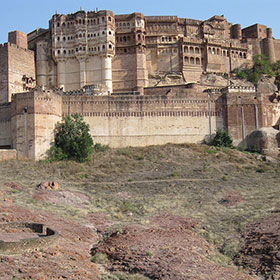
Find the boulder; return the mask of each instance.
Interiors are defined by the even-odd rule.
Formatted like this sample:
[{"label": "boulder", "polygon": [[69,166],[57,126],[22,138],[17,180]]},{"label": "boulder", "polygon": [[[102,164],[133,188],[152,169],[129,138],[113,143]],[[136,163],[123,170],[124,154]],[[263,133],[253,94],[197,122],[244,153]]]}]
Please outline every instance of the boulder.
[{"label": "boulder", "polygon": [[248,150],[254,152],[258,152],[264,155],[275,157],[278,157],[279,153],[280,141],[280,131],[270,127],[267,128],[262,128],[255,130],[248,135],[245,140],[245,145]]}]

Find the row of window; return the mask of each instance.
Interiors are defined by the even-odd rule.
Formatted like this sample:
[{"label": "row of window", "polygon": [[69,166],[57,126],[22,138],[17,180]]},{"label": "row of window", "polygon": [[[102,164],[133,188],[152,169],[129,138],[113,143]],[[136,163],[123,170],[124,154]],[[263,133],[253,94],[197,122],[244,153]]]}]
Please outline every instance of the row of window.
[{"label": "row of window", "polygon": [[[71,54],[77,53],[82,51],[86,51],[86,47],[84,46],[80,46],[78,49],[78,47],[74,50],[75,49],[68,50],[68,54],[70,55]],[[102,51],[106,50],[106,46],[104,45],[96,47],[88,48],[88,51],[93,52],[99,52],[101,49]],[[64,54],[62,55],[67,55],[67,50],[58,50],[53,52],[54,55],[59,55]],[[111,51],[112,50],[114,49],[112,45],[110,43],[108,47]]]},{"label": "row of window", "polygon": [[[106,22],[106,18],[104,17],[100,18],[94,19],[80,19],[75,21],[67,22],[63,22],[62,24],[59,22],[56,23],[56,27],[70,27],[74,25],[75,23],[76,25],[81,24],[95,25],[97,24],[104,23]],[[109,15],[108,20],[109,22],[113,22],[114,21]],[[53,24],[53,29],[55,26],[55,24]]]},{"label": "row of window", "polygon": [[168,42],[177,41],[177,38],[175,37],[163,37],[161,38],[162,42]]},{"label": "row of window", "polygon": [[[213,47],[209,47],[208,50],[209,53],[212,54],[216,55],[229,56],[229,51],[225,50],[222,50],[218,48]],[[184,46],[184,53],[198,54],[203,53],[203,48],[195,47]],[[232,56],[241,58],[246,59],[247,57],[247,56],[246,52],[243,52],[233,51],[231,52]]]},{"label": "row of window", "polygon": [[184,58],[184,62],[187,64],[198,65],[202,65],[204,63],[204,59],[202,57],[201,59],[197,57],[196,58],[192,57],[185,56]]},{"label": "row of window", "polygon": [[177,53],[177,49],[175,48],[168,48],[164,49],[160,49],[159,52],[160,54],[169,53]]},{"label": "row of window", "polygon": [[[131,40],[131,37],[129,36],[116,36],[116,41],[119,42],[126,42]],[[138,34],[137,37],[138,40],[141,40],[141,34]],[[135,35],[133,35],[132,38],[135,39]],[[143,39],[144,41],[145,37],[143,34]]]},{"label": "row of window", "polygon": [[130,26],[134,27],[136,25],[134,23],[130,24],[129,22],[116,22],[116,27],[119,27],[130,28]]},{"label": "row of window", "polygon": [[[103,32],[98,33],[100,32],[94,33],[88,33],[87,37],[89,38],[96,37],[100,36],[100,34],[103,35],[107,34],[106,33],[106,31],[101,31]],[[65,43],[66,40],[70,41],[68,40],[73,40],[73,36],[63,36],[62,39]],[[76,34],[74,38],[81,38],[86,36],[86,34],[84,33],[79,33],[81,34]],[[113,32],[109,30],[108,33],[108,35],[113,35]],[[61,40],[60,36],[57,36],[56,40],[59,41]]]},{"label": "row of window", "polygon": [[[210,54],[226,56],[229,56],[229,51],[225,50],[221,50],[218,48],[213,48],[209,47],[208,50]],[[231,56],[242,59],[246,59],[247,57],[247,56],[246,52],[236,51],[231,51]]]},{"label": "row of window", "polygon": [[201,49],[197,47],[192,47],[184,46],[184,53],[194,53],[198,54],[203,52],[203,51],[202,47]]}]

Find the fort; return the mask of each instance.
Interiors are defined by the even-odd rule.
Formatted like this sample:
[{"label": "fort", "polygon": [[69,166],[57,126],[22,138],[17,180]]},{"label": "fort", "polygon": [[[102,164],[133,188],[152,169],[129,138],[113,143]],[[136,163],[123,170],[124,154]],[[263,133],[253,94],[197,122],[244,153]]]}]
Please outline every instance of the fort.
[{"label": "fort", "polygon": [[[253,66],[253,55],[260,54],[266,55],[272,63],[280,60],[280,40],[274,39],[271,28],[258,24],[242,29],[240,24],[229,23],[223,16],[214,16],[205,21],[182,18],[174,16],[145,16],[140,13],[117,15],[110,11],[92,11],[86,12],[81,10],[73,14],[54,14],[50,20],[48,29],[39,28],[28,34],[18,31],[9,32],[8,42],[0,46],[0,149],[16,149],[19,158],[41,159],[53,140],[53,128],[67,114],[80,113],[89,125],[94,142],[111,145],[111,147],[142,146],[170,143],[196,143],[208,139],[218,129],[227,129],[232,136],[236,145],[241,145],[253,130],[263,127],[279,126],[280,105],[273,96],[277,95],[275,88],[260,86],[256,89],[253,85],[232,79],[230,73],[235,68]],[[220,82],[209,82],[209,77],[213,77]]]}]

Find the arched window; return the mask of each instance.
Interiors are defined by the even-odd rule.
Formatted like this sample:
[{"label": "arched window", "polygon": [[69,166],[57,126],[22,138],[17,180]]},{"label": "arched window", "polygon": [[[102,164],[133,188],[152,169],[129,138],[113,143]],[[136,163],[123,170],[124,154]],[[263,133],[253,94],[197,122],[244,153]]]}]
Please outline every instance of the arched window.
[{"label": "arched window", "polygon": [[189,64],[189,57],[185,56],[184,59],[185,63]]},{"label": "arched window", "polygon": [[58,21],[57,26],[58,27],[60,27],[60,23]]},{"label": "arched window", "polygon": [[82,22],[80,18],[79,23],[80,25]]},{"label": "arched window", "polygon": [[200,63],[200,59],[198,58],[196,58],[196,64],[199,65]]},{"label": "arched window", "polygon": [[217,49],[217,55],[220,55],[220,49]]},{"label": "arched window", "polygon": [[57,40],[58,41],[60,41],[60,37],[58,35]]},{"label": "arched window", "polygon": [[199,54],[199,48],[197,46],[195,49],[195,53],[198,54]]},{"label": "arched window", "polygon": [[63,52],[66,56],[66,50],[65,50]]},{"label": "arched window", "polygon": [[190,64],[194,64],[194,58],[192,56],[190,59]]},{"label": "arched window", "polygon": [[186,45],[184,48],[184,52],[188,52],[188,47]]},{"label": "arched window", "polygon": [[190,53],[194,53],[194,48],[192,47],[190,47]]},{"label": "arched window", "polygon": [[247,57],[246,53],[244,53],[243,56],[244,59],[248,58]]},{"label": "arched window", "polygon": [[109,15],[108,19],[111,23],[111,17]]},{"label": "arched window", "polygon": [[137,37],[138,39],[139,41],[141,39],[141,35],[139,33]]},{"label": "arched window", "polygon": [[63,41],[66,41],[66,37],[63,37]]},{"label": "arched window", "polygon": [[60,50],[57,51],[58,55],[60,55]]}]

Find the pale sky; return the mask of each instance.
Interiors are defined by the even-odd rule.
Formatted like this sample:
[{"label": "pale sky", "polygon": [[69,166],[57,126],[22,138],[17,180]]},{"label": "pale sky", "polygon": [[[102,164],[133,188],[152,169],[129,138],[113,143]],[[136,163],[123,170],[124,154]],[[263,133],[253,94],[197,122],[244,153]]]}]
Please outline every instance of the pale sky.
[{"label": "pale sky", "polygon": [[62,14],[73,13],[80,9],[81,6],[84,11],[93,10],[97,8],[100,10],[104,9],[113,11],[116,14],[127,14],[135,12],[140,12],[146,15],[174,15],[185,18],[205,20],[215,15],[224,15],[229,22],[242,24],[242,28],[258,23],[266,25],[272,28],[274,37],[280,39],[280,0],[268,0],[264,1],[256,0],[192,0],[163,0],[159,1],[153,0],[122,0],[42,0],[1,0],[0,35],[0,43],[7,42],[7,32],[15,30],[20,30],[28,33],[39,27],[47,28],[49,19],[57,12]]}]

